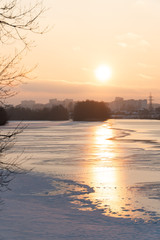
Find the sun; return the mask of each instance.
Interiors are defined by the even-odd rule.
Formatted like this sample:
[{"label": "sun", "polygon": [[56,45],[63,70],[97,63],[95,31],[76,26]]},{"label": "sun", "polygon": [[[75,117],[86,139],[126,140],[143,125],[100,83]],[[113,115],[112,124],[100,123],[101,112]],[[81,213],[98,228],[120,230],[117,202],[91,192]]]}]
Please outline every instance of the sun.
[{"label": "sun", "polygon": [[112,73],[111,68],[107,65],[101,65],[95,69],[95,75],[97,79],[101,82],[105,82],[111,78]]}]

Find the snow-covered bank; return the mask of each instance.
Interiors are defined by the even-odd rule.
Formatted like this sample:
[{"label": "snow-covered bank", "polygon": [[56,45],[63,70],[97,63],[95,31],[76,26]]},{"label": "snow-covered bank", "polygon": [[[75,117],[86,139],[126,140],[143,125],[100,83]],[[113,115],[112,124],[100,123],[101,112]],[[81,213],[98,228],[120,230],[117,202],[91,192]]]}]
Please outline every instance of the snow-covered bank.
[{"label": "snow-covered bank", "polygon": [[[94,191],[90,187],[66,180],[61,180],[54,178],[33,174],[27,174],[25,175],[17,175],[10,185],[12,191],[1,193],[1,198],[5,204],[1,204],[0,225],[0,240],[58,240],[65,239],[72,240],[70,239],[78,240],[82,239],[93,240],[128,239],[126,240],[136,239],[147,240],[151,239],[158,240],[160,237],[160,222],[154,223],[144,223],[140,221],[136,223],[128,219],[115,218],[104,216],[100,210],[95,209],[91,202],[87,202],[87,207],[95,210],[93,211],[78,211],[71,202],[79,194],[91,192]],[[62,186],[61,191],[56,187],[60,184],[65,188],[65,184],[71,185],[72,187],[70,191],[66,192]]]}]

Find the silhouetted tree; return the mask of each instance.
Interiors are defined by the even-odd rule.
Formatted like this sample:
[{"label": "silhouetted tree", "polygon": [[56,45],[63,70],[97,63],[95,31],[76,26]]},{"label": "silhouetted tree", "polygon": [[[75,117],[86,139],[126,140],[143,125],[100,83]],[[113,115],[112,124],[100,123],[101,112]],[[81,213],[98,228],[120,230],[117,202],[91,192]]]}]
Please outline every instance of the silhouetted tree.
[{"label": "silhouetted tree", "polygon": [[57,106],[52,107],[50,116],[50,120],[67,120],[69,119],[69,115],[68,110],[61,105]]},{"label": "silhouetted tree", "polygon": [[18,52],[16,49],[14,56],[8,56],[8,52],[4,57],[1,53],[0,62],[1,62],[0,67],[0,102],[7,98],[13,96],[16,92],[12,89],[19,83],[24,79],[25,79],[30,70],[23,68],[25,67],[20,67],[20,63],[23,51],[29,49],[32,45],[32,41],[28,40],[27,33],[32,32],[41,33],[45,31],[45,29],[41,30],[39,24],[38,19],[40,15],[45,11],[40,2],[33,4],[28,7],[22,5],[20,0],[11,0],[9,1],[5,0],[1,0],[0,3],[0,44],[17,43],[22,47]]},{"label": "silhouetted tree", "polygon": [[6,110],[2,107],[0,107],[0,125],[5,125],[6,124],[8,119]]},{"label": "silhouetted tree", "polygon": [[109,119],[110,115],[110,110],[106,105],[104,102],[99,102],[87,100],[88,101],[82,101],[77,103],[74,108],[73,115],[73,120],[76,121],[103,121]]},{"label": "silhouetted tree", "polygon": [[[30,70],[25,69],[24,67],[20,67],[20,62],[23,52],[29,49],[32,45],[30,40],[28,40],[27,33],[32,32],[42,33],[45,30],[41,31],[40,29],[38,21],[39,16],[44,12],[44,8],[43,8],[41,3],[29,4],[27,8],[26,5],[21,6],[21,0],[0,0],[0,39],[1,49],[3,50],[4,44],[15,44],[20,47],[19,51],[16,50],[14,55],[9,55],[7,48],[7,53],[4,57],[1,50],[0,65],[0,103],[4,104],[5,99],[12,96],[16,93],[13,88],[27,77]],[[1,128],[0,133],[0,186],[6,186],[14,173],[17,172],[19,168],[15,161],[11,162],[4,163],[4,158],[2,161],[2,153],[4,153],[14,138],[22,129],[17,128],[11,133],[3,132],[3,128]],[[5,119],[4,112],[3,114]]]}]

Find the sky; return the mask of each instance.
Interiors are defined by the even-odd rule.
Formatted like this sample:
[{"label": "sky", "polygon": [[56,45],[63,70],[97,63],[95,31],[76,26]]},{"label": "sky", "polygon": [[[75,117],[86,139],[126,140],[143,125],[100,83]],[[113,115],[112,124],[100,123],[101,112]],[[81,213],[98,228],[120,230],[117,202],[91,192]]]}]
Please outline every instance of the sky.
[{"label": "sky", "polygon": [[[62,100],[66,98],[77,100],[93,99],[100,101],[111,101],[118,96],[127,99],[146,99],[151,92],[155,102],[160,102],[160,32],[159,28],[160,24],[160,0],[53,0],[44,0],[43,4],[48,9],[40,19],[40,24],[49,26],[50,30],[46,33],[42,35],[31,35],[35,43],[35,47],[24,56],[23,63],[28,67],[37,66],[32,73],[32,78],[28,80],[17,89],[19,93],[8,101],[17,104],[24,99],[31,100],[41,103],[47,103],[49,99],[56,98]],[[102,82],[96,77],[95,70],[102,65],[108,67],[112,74],[106,81]]]}]

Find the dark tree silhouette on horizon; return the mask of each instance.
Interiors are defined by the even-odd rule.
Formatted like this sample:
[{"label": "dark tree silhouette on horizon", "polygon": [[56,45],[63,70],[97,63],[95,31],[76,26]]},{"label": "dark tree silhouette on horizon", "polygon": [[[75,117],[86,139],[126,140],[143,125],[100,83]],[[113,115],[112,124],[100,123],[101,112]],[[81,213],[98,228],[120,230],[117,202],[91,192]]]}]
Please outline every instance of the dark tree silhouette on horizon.
[{"label": "dark tree silhouette on horizon", "polygon": [[52,108],[34,109],[25,108],[19,107],[11,107],[7,109],[9,120],[21,120],[19,121],[28,120],[39,120],[56,121],[69,120],[69,115],[68,110],[61,105],[57,105],[59,106],[53,106]]},{"label": "dark tree silhouette on horizon", "polygon": [[5,109],[2,107],[0,107],[0,126],[5,125],[7,123],[8,119],[7,113]]},{"label": "dark tree silhouette on horizon", "polygon": [[109,108],[108,108],[104,102],[99,102],[91,100],[87,100],[85,101],[77,102],[77,103],[74,108],[73,115],[73,120],[76,121],[104,121],[110,118],[110,113],[111,113]]}]

